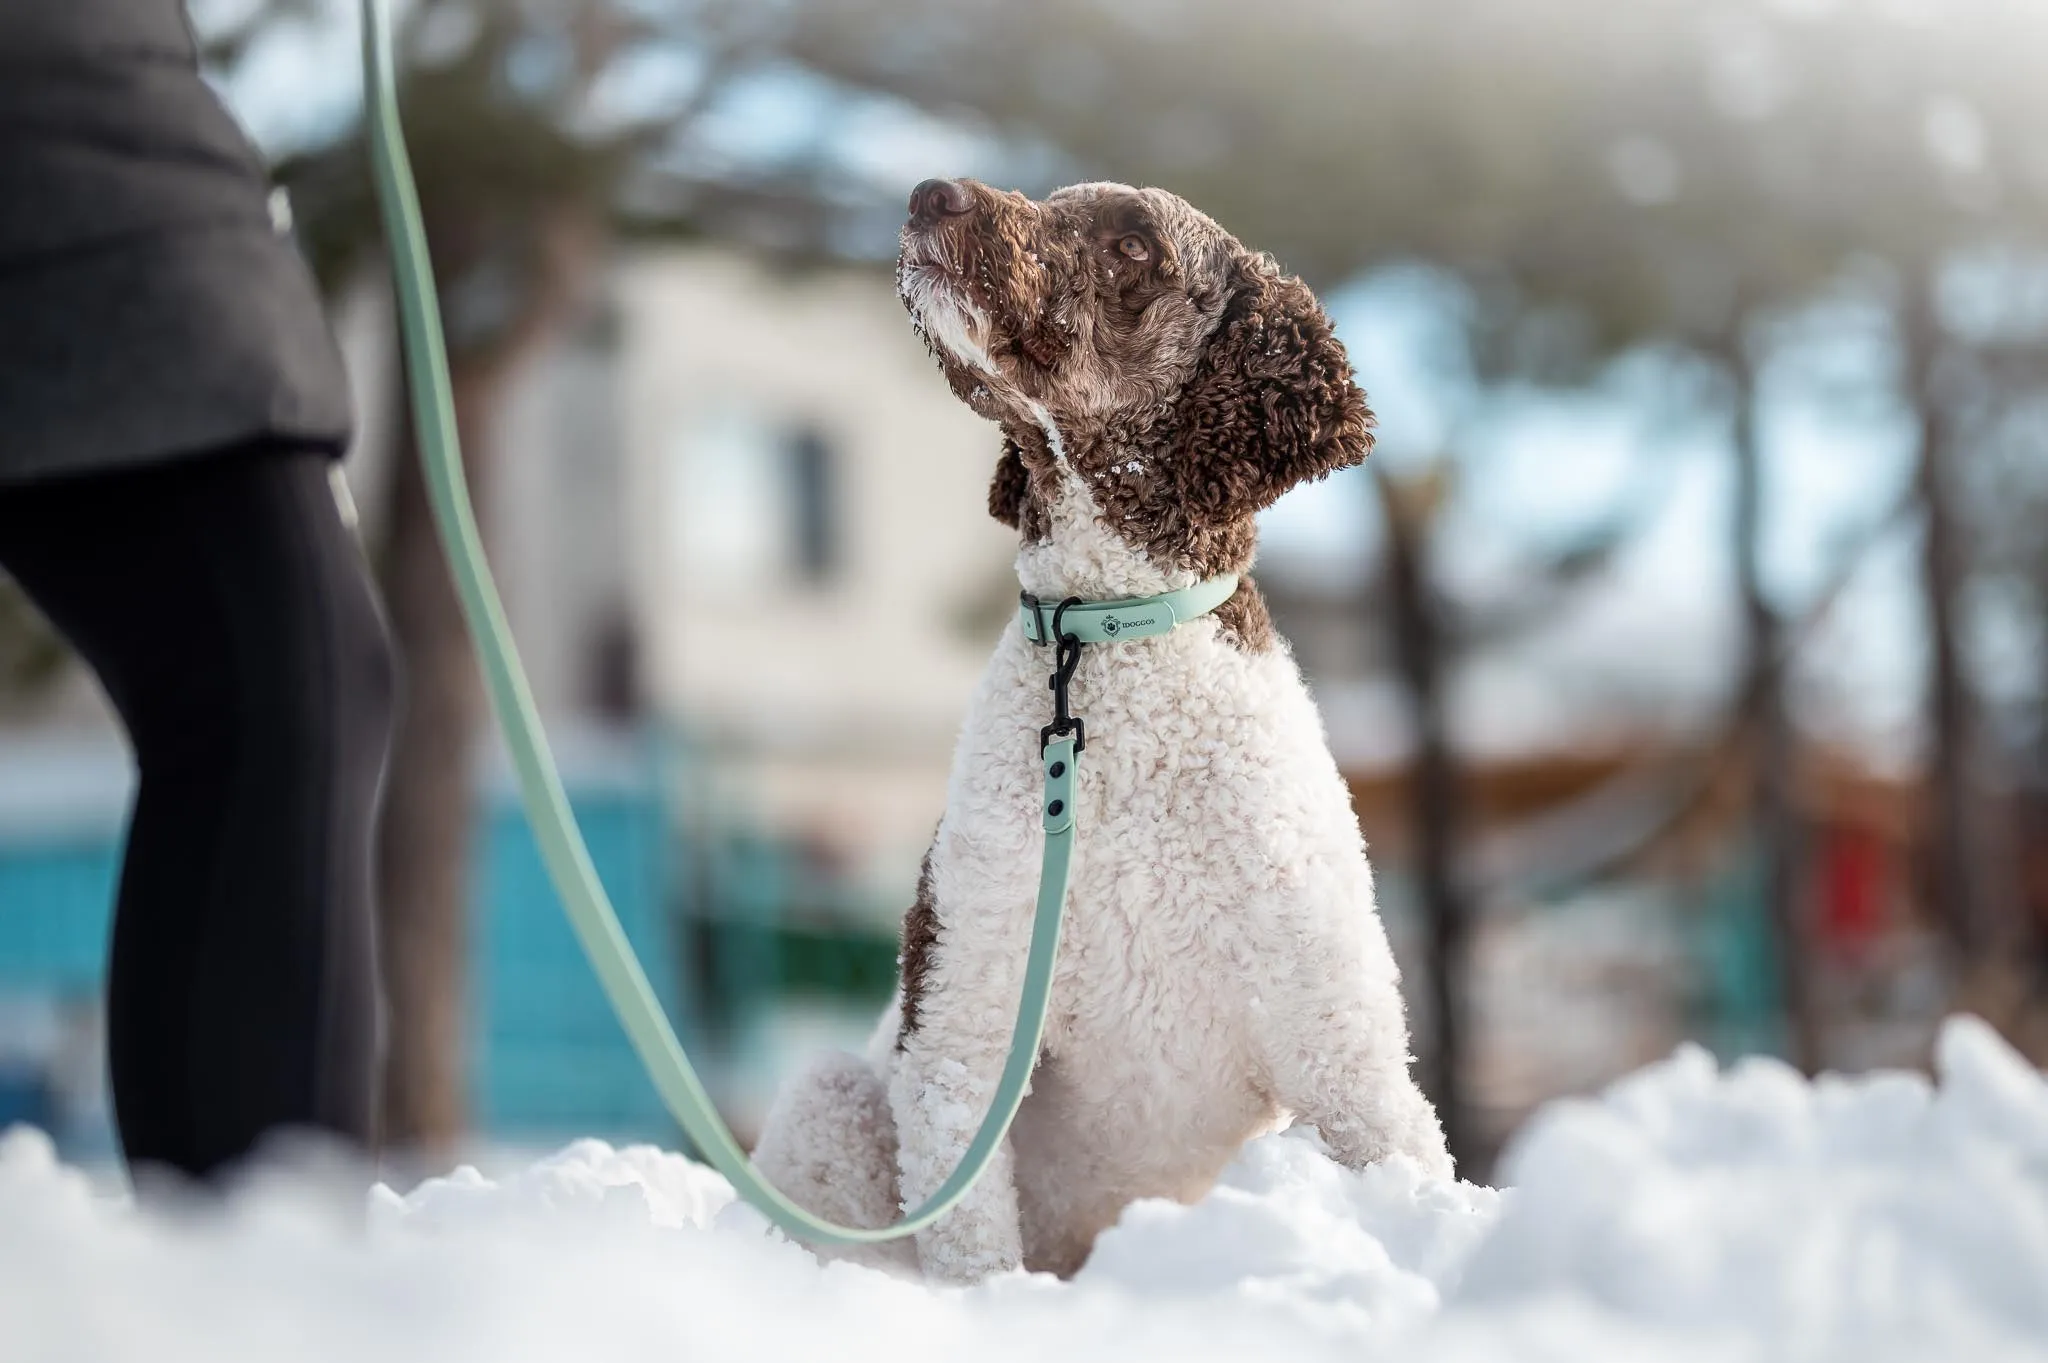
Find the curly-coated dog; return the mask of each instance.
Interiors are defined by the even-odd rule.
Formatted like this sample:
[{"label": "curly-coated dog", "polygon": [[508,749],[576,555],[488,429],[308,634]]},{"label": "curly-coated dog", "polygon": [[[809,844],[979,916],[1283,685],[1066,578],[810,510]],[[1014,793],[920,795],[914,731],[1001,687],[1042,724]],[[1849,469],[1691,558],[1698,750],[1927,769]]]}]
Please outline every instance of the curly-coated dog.
[{"label": "curly-coated dog", "polygon": [[[1198,1199],[1247,1140],[1296,1120],[1313,1123],[1336,1158],[1353,1167],[1402,1155],[1445,1177],[1451,1168],[1436,1114],[1413,1080],[1399,975],[1378,916],[1364,842],[1309,692],[1248,578],[1220,609],[1160,636],[1087,647],[1071,687],[1089,737],[1076,791],[1079,838],[1048,1027],[1032,1086],[1003,1150],[964,1202],[914,1242],[864,1255],[957,1282],[1019,1267],[1070,1275],[1135,1198]],[[1256,513],[1297,484],[1363,460],[1373,421],[1340,342],[1310,290],[1171,193],[1104,183],[1070,186],[1039,201],[967,180],[920,184],[901,241],[898,292],[957,396],[1004,431],[989,510],[1021,534],[1016,568],[1024,590],[1047,601],[1155,595],[1251,565]],[[1039,729],[1050,719],[1049,652],[1011,624],[997,645],[958,740],[946,807],[903,929],[902,986],[865,1058],[840,1055],[817,1064],[778,1096],[755,1155],[763,1173],[809,1209],[852,1224],[881,1226],[925,1199],[954,1168],[987,1109],[1011,1040],[1041,864]]]}]

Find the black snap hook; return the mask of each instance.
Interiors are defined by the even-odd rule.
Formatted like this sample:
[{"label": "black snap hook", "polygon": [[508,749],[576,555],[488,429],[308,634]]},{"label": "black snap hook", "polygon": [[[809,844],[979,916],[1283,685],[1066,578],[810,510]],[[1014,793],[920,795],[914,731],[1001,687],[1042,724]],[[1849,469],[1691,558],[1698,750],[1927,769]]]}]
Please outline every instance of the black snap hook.
[{"label": "black snap hook", "polygon": [[1064,615],[1069,608],[1084,604],[1083,599],[1078,597],[1068,597],[1055,608],[1053,619],[1052,632],[1061,644],[1070,644],[1078,648],[1080,642],[1077,636],[1065,634],[1063,625]]},{"label": "black snap hook", "polygon": [[[1070,714],[1069,686],[1078,667],[1082,646],[1079,636],[1064,631],[1064,614],[1071,607],[1084,603],[1080,597],[1069,597],[1055,608],[1051,631],[1057,642],[1055,669],[1048,682],[1054,694],[1054,720],[1041,733],[1041,753],[1053,736],[1076,735],[1075,753],[1085,748],[1085,730],[1081,721]],[[1039,608],[1033,601],[1034,613]]]}]

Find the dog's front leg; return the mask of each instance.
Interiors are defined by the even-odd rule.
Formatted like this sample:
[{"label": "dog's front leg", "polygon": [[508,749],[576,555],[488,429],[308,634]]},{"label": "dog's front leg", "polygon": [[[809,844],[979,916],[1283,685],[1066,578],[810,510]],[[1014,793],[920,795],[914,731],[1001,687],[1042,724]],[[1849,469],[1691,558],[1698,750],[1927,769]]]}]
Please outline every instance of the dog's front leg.
[{"label": "dog's front leg", "polygon": [[[891,1100],[899,1137],[900,1187],[905,1210],[914,1209],[935,1192],[958,1166],[987,1113],[1008,1052],[1011,1030],[1007,1019],[996,1025],[978,1009],[971,1022],[959,1009],[933,1009],[906,1038],[892,1077]],[[952,1211],[917,1236],[920,1265],[928,1278],[969,1283],[1022,1266],[1021,1233],[1011,1145],[1006,1138],[978,1182]]]},{"label": "dog's front leg", "polygon": [[1436,1112],[1410,1072],[1407,1029],[1397,973],[1376,928],[1365,942],[1348,944],[1352,949],[1308,956],[1270,998],[1267,1061],[1280,1103],[1317,1129],[1334,1158],[1349,1168],[1362,1168],[1394,1155],[1408,1156],[1435,1178],[1453,1178],[1453,1166]]},{"label": "dog's front leg", "polygon": [[[924,945],[906,949],[902,1025],[890,1078],[890,1101],[898,1137],[900,1194],[906,1211],[920,1206],[953,1174],[989,1111],[1011,1044],[1031,930],[1034,850],[1021,839],[970,838],[943,827],[929,859],[906,938]],[[973,1281],[1022,1266],[1021,1227],[1011,1144],[1005,1140],[976,1184],[951,1212],[918,1235],[919,1262],[927,1276],[944,1281]],[[1014,821],[992,820],[1003,831],[1027,826],[1028,811]]]},{"label": "dog's front leg", "polygon": [[1408,1156],[1430,1176],[1449,1181],[1455,1174],[1435,1109],[1408,1071],[1405,1054],[1390,1057],[1356,1036],[1334,1028],[1315,1058],[1305,1058],[1295,1076],[1297,1082],[1290,1105],[1297,1116],[1315,1126],[1335,1160],[1357,1170],[1395,1155]]}]

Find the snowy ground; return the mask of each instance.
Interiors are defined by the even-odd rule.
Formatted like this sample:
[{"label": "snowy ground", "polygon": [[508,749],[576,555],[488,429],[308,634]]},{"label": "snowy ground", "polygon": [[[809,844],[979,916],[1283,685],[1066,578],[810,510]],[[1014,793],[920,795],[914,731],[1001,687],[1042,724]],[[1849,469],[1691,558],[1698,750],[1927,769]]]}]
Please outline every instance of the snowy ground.
[{"label": "snowy ground", "polygon": [[1135,1206],[1073,1284],[1020,1275],[969,1290],[934,1290],[843,1265],[827,1269],[766,1231],[713,1174],[676,1156],[583,1142],[500,1181],[462,1174],[400,1197],[378,1189],[365,1234],[300,1177],[250,1190],[224,1215],[172,1222],[98,1195],[33,1132],[0,1137],[0,1356],[17,1363],[148,1360],[493,1363],[637,1360],[1125,1360],[1133,1359],[1616,1360],[1958,1360],[2048,1359],[2048,1084],[1979,1024],[1958,1020],[1941,1037],[1938,1086],[1899,1074],[1807,1084],[1779,1066],[1751,1062],[1719,1075],[1705,1054],[1687,1050],[1590,1100],[1547,1107],[1514,1145],[1504,1170],[1513,1192],[1423,1182],[1405,1167],[1349,1173],[1326,1161],[1312,1138],[1284,1135],[1254,1144],[1202,1204]]}]

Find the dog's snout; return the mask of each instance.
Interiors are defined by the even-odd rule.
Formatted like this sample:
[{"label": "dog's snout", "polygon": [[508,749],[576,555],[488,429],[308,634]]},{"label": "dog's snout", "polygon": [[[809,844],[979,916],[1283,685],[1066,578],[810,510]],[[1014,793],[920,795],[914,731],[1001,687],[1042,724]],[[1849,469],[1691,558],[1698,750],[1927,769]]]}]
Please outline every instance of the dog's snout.
[{"label": "dog's snout", "polygon": [[910,195],[909,206],[910,221],[916,226],[930,226],[945,218],[963,216],[971,210],[972,201],[965,187],[954,181],[945,179],[927,179],[916,186]]}]

